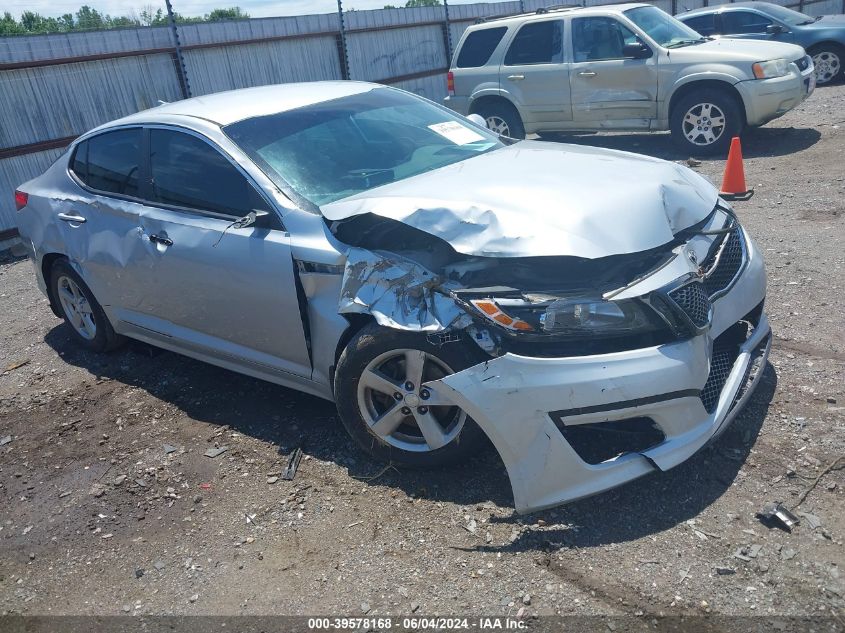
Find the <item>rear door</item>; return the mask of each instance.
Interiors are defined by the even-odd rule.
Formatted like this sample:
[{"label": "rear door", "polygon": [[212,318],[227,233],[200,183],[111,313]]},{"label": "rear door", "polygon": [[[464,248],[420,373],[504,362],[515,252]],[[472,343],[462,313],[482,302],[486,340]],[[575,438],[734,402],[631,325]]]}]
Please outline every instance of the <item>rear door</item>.
[{"label": "rear door", "polygon": [[573,63],[570,75],[574,122],[588,124],[584,127],[615,127],[646,128],[657,115],[657,91],[658,85],[657,54],[645,59],[624,58],[623,45],[640,41],[632,30],[615,18],[608,16],[574,17],[571,22]]},{"label": "rear door", "polygon": [[[196,351],[263,372],[271,371],[310,377],[311,369],[293,269],[289,238],[276,214],[245,173],[216,147],[198,134],[178,128],[152,127],[145,138],[145,154],[149,157],[148,174],[144,195],[149,201],[139,219],[138,244],[147,251],[143,266],[133,266],[126,279],[138,299],[122,307],[121,319],[140,332],[171,339],[187,351]],[[238,228],[232,223],[252,210],[267,211],[275,223],[269,228]]]},{"label": "rear door", "polygon": [[509,45],[499,70],[501,88],[507,92],[519,108],[527,125],[570,121],[572,117],[569,77],[569,64],[564,62],[563,19],[549,19],[524,23],[516,32]]}]

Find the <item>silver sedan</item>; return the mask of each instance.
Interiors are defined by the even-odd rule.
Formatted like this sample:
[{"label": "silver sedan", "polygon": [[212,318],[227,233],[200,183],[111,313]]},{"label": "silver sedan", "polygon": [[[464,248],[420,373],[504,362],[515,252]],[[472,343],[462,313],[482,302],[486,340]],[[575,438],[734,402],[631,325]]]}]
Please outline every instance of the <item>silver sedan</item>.
[{"label": "silver sedan", "polygon": [[723,431],[747,400],[763,371],[771,337],[764,310],[765,276],[761,255],[713,185],[684,166],[622,152],[498,137],[477,122],[407,92],[366,83],[330,82],[259,87],[191,99],[141,112],[84,133],[44,174],[22,185],[16,193],[19,229],[30,251],[38,280],[57,316],[66,320],[80,345],[105,353],[129,337],[334,401],[347,432],[374,457],[410,467],[428,467],[467,459],[487,436],[509,471],[517,510],[529,511],[593,494],[654,471],[674,467]]}]

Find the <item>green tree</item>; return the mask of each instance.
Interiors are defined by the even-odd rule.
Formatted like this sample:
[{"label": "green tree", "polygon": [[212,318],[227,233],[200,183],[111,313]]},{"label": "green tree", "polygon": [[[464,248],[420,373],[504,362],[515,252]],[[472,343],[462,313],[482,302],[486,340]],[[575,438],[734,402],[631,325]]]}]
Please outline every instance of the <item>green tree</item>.
[{"label": "green tree", "polygon": [[79,29],[99,29],[107,27],[106,21],[101,13],[87,5],[83,5],[76,13],[76,27]]},{"label": "green tree", "polygon": [[23,28],[7,10],[0,19],[0,36],[19,34],[22,34],[26,32]]},{"label": "green tree", "polygon": [[441,6],[441,0],[407,0],[405,7],[410,8],[418,7],[422,7]]},{"label": "green tree", "polygon": [[232,8],[215,9],[205,16],[205,19],[209,21],[244,19],[251,17],[239,7],[230,7]]}]

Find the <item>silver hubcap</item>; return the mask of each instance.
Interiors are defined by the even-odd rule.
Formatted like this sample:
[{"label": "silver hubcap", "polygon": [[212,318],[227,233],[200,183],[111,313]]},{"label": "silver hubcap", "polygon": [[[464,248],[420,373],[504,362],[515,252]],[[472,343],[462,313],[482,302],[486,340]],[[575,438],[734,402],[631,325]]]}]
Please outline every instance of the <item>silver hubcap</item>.
[{"label": "silver hubcap", "polygon": [[367,365],[358,382],[358,403],[361,414],[371,432],[385,442],[399,449],[416,452],[434,451],[447,445],[458,436],[466,421],[466,414],[456,406],[439,398],[436,394],[422,385],[426,382],[438,379],[455,372],[438,358],[421,351],[412,349],[398,349],[381,354]]},{"label": "silver hubcap", "polygon": [[708,103],[701,103],[690,108],[685,115],[683,121],[683,133],[690,142],[696,145],[703,146],[709,145],[717,141],[723,134],[725,127],[725,114],[714,104]]},{"label": "silver hubcap", "polygon": [[510,136],[510,130],[506,121],[502,118],[496,115],[492,115],[485,118],[487,128],[491,131],[501,136]]},{"label": "silver hubcap", "polygon": [[96,335],[96,327],[92,309],[87,299],[73,279],[67,276],[61,276],[58,280],[58,295],[66,318],[79,335],[88,340],[94,339]]},{"label": "silver hubcap", "polygon": [[839,73],[841,69],[841,62],[838,55],[829,51],[823,51],[813,56],[813,61],[816,79],[817,84],[824,84],[833,80]]}]

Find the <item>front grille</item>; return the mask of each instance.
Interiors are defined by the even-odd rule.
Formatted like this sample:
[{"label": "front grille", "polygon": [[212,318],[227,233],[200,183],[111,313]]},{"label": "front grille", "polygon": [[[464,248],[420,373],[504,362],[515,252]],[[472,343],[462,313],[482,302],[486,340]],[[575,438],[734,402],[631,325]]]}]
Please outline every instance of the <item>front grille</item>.
[{"label": "front grille", "polygon": [[809,66],[812,58],[808,55],[794,61],[796,65],[801,72],[805,71]]},{"label": "front grille", "polygon": [[709,297],[702,283],[695,281],[680,287],[670,292],[669,296],[686,315],[695,326],[699,328],[705,327],[708,323],[710,319],[711,305]]},{"label": "front grille", "polygon": [[662,443],[665,439],[665,434],[651,418],[638,417],[616,421],[582,424],[565,425],[560,419],[556,420],[556,425],[564,438],[583,461],[589,464],[594,465],[605,462],[625,453],[641,453]]},{"label": "front grille", "polygon": [[706,258],[702,266],[705,276],[703,280],[704,287],[708,296],[712,297],[728,288],[732,283],[741,269],[744,259],[743,235],[738,224],[716,250]]},{"label": "front grille", "polygon": [[728,343],[721,343],[717,340],[714,345],[711,358],[710,371],[707,381],[700,395],[703,404],[706,411],[712,414],[718,405],[719,398],[735,362],[739,355],[739,346],[732,342]]}]

